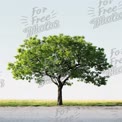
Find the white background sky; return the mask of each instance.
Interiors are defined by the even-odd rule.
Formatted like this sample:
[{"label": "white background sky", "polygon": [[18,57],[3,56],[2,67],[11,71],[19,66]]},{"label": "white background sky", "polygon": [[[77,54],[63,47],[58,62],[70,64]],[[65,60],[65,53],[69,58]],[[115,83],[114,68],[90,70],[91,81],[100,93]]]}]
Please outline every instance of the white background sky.
[{"label": "white background sky", "polygon": [[[0,79],[5,79],[5,86],[0,89],[0,99],[57,99],[57,89],[55,85],[51,84],[46,85],[42,87],[38,88],[38,85],[33,82],[29,83],[26,81],[19,80],[17,81],[12,78],[12,74],[6,70],[8,62],[13,61],[14,57],[17,53],[16,51],[20,44],[22,44],[24,39],[26,39],[26,33],[23,32],[23,29],[27,27],[21,22],[22,16],[27,16],[31,22],[31,17],[33,8],[36,7],[41,8],[45,7],[50,13],[53,9],[57,13],[55,19],[49,20],[52,21],[56,19],[60,21],[60,27],[56,29],[52,29],[48,31],[38,33],[38,37],[42,39],[42,36],[47,36],[53,34],[57,34],[62,33],[70,35],[84,35],[87,41],[91,42],[95,45],[105,48],[106,53],[109,61],[112,48],[117,48],[114,50],[122,50],[122,19],[118,20],[119,21],[109,23],[101,26],[93,30],[93,24],[90,24],[90,22],[93,18],[98,17],[98,10],[99,0],[64,0],[31,0],[0,0],[0,58],[0,71],[3,73],[0,73]],[[122,72],[118,74],[111,76],[108,80],[108,84],[105,86],[97,87],[91,84],[77,83],[76,81],[73,86],[69,87],[65,86],[63,89],[63,99],[80,99],[78,100],[87,99],[114,99],[114,100],[118,99],[122,99]],[[116,6],[120,8],[115,11],[119,13],[122,12],[121,5],[121,0],[105,0],[104,6],[102,2],[101,7],[106,10],[111,7],[112,8]],[[90,17],[88,14],[89,7],[94,8],[95,12],[95,17]],[[122,57],[122,52],[118,55],[114,56],[115,59],[120,60]],[[106,13],[103,15],[108,16],[115,12],[108,13],[110,14]],[[122,66],[122,64],[118,62],[117,66]],[[39,14],[40,17],[44,16],[43,14]],[[40,25],[42,24],[44,23],[40,23]]]}]

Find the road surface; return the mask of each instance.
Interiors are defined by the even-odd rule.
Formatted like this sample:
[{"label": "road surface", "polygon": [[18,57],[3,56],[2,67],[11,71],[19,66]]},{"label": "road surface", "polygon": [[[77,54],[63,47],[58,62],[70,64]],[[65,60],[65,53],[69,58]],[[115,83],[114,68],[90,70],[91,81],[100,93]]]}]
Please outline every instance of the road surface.
[{"label": "road surface", "polygon": [[118,107],[0,107],[0,122],[122,122],[122,107],[116,106]]}]

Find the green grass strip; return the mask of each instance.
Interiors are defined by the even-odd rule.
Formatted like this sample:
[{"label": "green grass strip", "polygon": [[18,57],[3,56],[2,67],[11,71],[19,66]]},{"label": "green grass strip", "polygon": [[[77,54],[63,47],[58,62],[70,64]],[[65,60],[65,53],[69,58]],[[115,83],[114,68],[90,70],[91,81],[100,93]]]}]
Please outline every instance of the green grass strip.
[{"label": "green grass strip", "polygon": [[[63,102],[63,106],[122,106],[122,100],[64,100]],[[3,107],[9,106],[13,107],[22,106],[48,106],[46,107],[51,106],[57,106],[56,100],[0,100],[0,106]]]}]

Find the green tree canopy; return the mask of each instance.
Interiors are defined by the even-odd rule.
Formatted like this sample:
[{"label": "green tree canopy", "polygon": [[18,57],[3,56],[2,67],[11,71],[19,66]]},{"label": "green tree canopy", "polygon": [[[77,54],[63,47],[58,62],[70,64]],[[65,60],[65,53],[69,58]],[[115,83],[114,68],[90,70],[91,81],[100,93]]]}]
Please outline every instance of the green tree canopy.
[{"label": "green tree canopy", "polygon": [[19,79],[31,81],[33,79],[38,83],[44,82],[43,77],[46,76],[50,77],[51,81],[58,86],[58,96],[57,103],[58,105],[62,105],[62,89],[64,85],[72,85],[72,83],[68,81],[76,77],[79,81],[87,83],[91,83],[98,86],[105,85],[107,80],[106,81],[107,76],[102,75],[102,71],[106,70],[112,66],[107,62],[107,59],[103,48],[100,48],[95,46],[91,43],[90,42],[86,42],[84,37],[82,36],[71,36],[60,34],[61,35],[56,35],[45,37],[44,36],[41,40],[37,38],[37,36],[24,40],[24,44],[20,45],[20,46],[18,50],[18,54],[15,56],[16,60],[14,63],[9,63],[8,65],[8,69],[12,71],[13,77],[18,80]]}]

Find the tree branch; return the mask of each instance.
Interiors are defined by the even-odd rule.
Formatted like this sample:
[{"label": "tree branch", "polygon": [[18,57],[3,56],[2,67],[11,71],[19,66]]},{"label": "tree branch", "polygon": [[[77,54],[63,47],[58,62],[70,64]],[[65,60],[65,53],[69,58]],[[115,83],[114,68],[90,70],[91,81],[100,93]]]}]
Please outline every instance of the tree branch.
[{"label": "tree branch", "polygon": [[61,85],[62,86],[63,85],[60,79],[61,77],[61,75],[59,75],[57,79],[57,80],[60,86]]},{"label": "tree branch", "polygon": [[52,82],[58,86],[58,83],[54,81],[55,80],[51,77],[50,77],[52,81]]},{"label": "tree branch", "polygon": [[54,81],[53,77],[51,75],[50,76],[46,70],[45,73],[48,77],[50,77],[52,82],[58,86],[58,83]]},{"label": "tree branch", "polygon": [[70,77],[70,75],[66,77],[62,84],[64,85],[66,82]]}]

